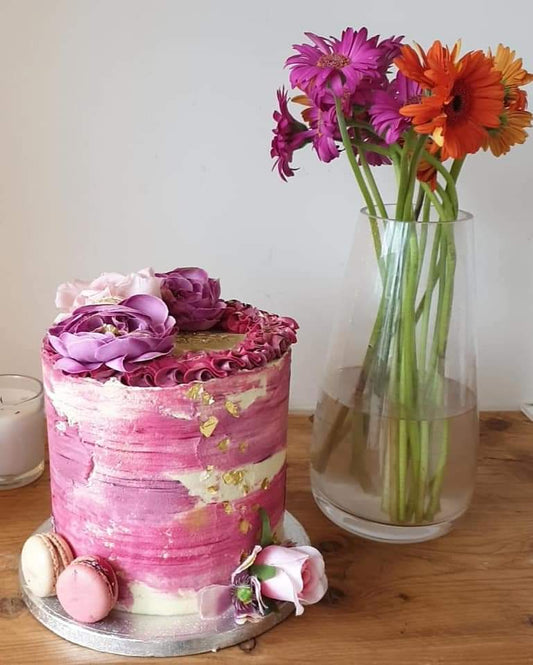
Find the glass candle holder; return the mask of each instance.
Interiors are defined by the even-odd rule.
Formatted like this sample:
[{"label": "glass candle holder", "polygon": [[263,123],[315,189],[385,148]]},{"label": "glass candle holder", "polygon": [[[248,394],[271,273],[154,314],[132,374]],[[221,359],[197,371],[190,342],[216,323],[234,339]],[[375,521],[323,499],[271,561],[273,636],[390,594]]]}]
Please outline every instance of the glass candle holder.
[{"label": "glass candle holder", "polygon": [[43,405],[43,385],[37,378],[20,375],[0,374],[0,490],[16,488],[30,483],[39,477],[44,470],[45,424]]}]

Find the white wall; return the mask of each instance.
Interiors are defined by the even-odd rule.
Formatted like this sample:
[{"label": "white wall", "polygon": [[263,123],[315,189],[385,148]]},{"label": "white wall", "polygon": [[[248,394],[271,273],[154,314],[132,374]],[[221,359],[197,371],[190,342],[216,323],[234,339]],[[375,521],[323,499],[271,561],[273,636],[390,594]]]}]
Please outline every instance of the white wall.
[{"label": "white wall", "polygon": [[[164,271],[179,265],[202,265],[222,281],[223,293],[296,318],[302,327],[295,355],[292,398],[293,408],[312,408],[335,299],[361,198],[342,159],[328,166],[318,163],[311,152],[298,158],[302,170],[286,185],[271,170],[269,147],[276,87],[288,80],[282,65],[293,43],[302,41],[304,30],[337,35],[346,25],[368,25],[372,32],[401,33],[426,45],[437,37],[449,42],[462,35],[464,50],[506,42],[516,48],[533,70],[532,13],[526,0],[501,5],[478,1],[450,0],[444,4],[413,1],[352,2],[216,0],[0,0],[0,268],[3,286],[0,338],[0,372],[37,373],[40,337],[54,315],[53,302],[56,283],[75,277],[90,278],[105,270],[130,271],[150,264]],[[499,160],[480,154],[467,163],[461,189],[462,206],[475,212],[478,219],[479,342],[481,406],[514,408],[525,398],[533,399],[533,287],[532,141]],[[383,170],[379,176],[387,188],[393,176]]]}]

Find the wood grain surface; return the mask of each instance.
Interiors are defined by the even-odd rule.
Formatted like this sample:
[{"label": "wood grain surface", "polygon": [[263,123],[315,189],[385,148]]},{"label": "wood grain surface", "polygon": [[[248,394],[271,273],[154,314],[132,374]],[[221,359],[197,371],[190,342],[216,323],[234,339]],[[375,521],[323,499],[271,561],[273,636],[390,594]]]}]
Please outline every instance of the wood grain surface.
[{"label": "wood grain surface", "polygon": [[256,639],[219,652],[180,659],[139,659],[101,654],[66,642],[40,625],[28,612],[21,600],[17,582],[18,555],[24,539],[50,514],[48,474],[26,488],[0,492],[0,665],[47,665],[188,662],[198,665],[238,665],[246,663],[257,665],[313,663],[363,665],[533,665],[533,423],[514,411],[483,414],[477,488],[472,507],[454,532],[436,541],[409,546],[378,544],[349,535],[330,523],[319,511],[311,497],[308,474],[308,447],[311,427],[308,416],[294,415],[290,418],[289,451],[288,509],[305,525],[314,545],[323,552],[331,585],[323,602],[307,609],[302,617],[293,617]]}]

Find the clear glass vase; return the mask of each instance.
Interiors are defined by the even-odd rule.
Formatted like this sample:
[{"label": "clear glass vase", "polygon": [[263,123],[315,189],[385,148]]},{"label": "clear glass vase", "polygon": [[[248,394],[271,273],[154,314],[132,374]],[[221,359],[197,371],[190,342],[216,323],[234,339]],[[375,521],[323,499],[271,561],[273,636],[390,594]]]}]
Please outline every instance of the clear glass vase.
[{"label": "clear glass vase", "polygon": [[473,217],[461,211],[455,221],[443,221],[426,209],[423,221],[395,221],[391,205],[386,207],[391,218],[371,217],[366,209],[361,210],[341,297],[337,322],[331,340],[324,380],[315,414],[311,455],[311,477],[314,497],[322,511],[335,523],[353,533],[370,539],[392,542],[417,542],[437,537],[449,531],[457,519],[467,510],[474,488],[478,431],[475,340],[473,320],[474,276]]}]

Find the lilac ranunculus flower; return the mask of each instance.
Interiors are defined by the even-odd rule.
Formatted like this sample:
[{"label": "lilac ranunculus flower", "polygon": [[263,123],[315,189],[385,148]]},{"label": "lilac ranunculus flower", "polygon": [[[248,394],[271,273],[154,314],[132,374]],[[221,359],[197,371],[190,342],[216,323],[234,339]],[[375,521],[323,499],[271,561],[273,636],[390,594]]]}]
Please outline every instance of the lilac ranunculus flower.
[{"label": "lilac ranunculus flower", "polygon": [[168,308],[162,300],[152,295],[139,294],[129,297],[118,304],[86,305],[75,310],[71,316],[50,328],[47,335],[50,346],[61,356],[55,363],[56,368],[72,374],[95,370],[103,366],[122,372],[134,369],[138,363],[168,354],[172,351],[174,343],[175,319],[169,315]]},{"label": "lilac ranunculus flower", "polygon": [[202,331],[210,329],[218,323],[226,306],[225,302],[220,299],[220,285],[218,280],[210,278],[205,270],[195,267],[177,268],[166,273],[157,273],[156,276],[162,279],[161,284],[161,294],[171,314],[176,320],[178,326],[181,331]]}]

